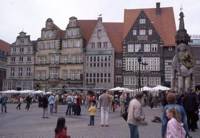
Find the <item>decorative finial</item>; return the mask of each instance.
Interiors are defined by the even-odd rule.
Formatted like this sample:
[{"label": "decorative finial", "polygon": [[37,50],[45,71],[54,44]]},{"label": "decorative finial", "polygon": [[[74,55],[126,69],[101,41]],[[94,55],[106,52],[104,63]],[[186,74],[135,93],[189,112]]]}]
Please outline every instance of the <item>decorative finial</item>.
[{"label": "decorative finial", "polygon": [[102,14],[97,15],[100,17],[102,17]]},{"label": "decorative finial", "polygon": [[180,10],[182,13],[183,9],[183,5],[181,4]]}]

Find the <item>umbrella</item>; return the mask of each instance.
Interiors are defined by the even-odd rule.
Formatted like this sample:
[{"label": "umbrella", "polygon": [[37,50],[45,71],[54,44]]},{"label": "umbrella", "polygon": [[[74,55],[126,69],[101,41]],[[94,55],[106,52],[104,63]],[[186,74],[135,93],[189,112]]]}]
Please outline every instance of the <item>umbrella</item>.
[{"label": "umbrella", "polygon": [[20,94],[29,94],[34,92],[34,90],[24,90],[20,91]]},{"label": "umbrella", "polygon": [[8,90],[6,91],[2,91],[2,93],[9,94],[16,94],[21,92],[14,90]]},{"label": "umbrella", "polygon": [[132,92],[132,90],[128,88],[118,87],[116,87],[108,90],[113,91],[121,91],[128,92]]},{"label": "umbrella", "polygon": [[32,94],[44,94],[46,92],[39,90],[35,91],[33,91]]},{"label": "umbrella", "polygon": [[158,90],[163,91],[169,90],[171,89],[165,86],[160,85],[156,85],[158,86],[151,88],[155,91],[160,91]]}]

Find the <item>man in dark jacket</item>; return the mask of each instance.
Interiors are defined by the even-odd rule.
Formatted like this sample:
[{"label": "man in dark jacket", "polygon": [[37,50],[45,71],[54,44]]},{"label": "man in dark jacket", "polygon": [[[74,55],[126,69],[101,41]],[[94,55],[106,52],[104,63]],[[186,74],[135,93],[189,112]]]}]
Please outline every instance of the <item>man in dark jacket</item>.
[{"label": "man in dark jacket", "polygon": [[2,114],[3,112],[7,113],[7,101],[8,99],[6,95],[3,95],[0,100],[1,102],[1,110]]},{"label": "man in dark jacket", "polygon": [[187,94],[186,93],[183,103],[187,116],[188,120],[188,126],[191,131],[195,131],[196,125],[196,112],[198,111],[198,107],[197,96],[195,92],[191,92]]},{"label": "man in dark jacket", "polygon": [[48,118],[47,114],[48,110],[48,99],[47,95],[43,95],[41,102],[42,102],[43,113],[43,117],[41,118]]}]

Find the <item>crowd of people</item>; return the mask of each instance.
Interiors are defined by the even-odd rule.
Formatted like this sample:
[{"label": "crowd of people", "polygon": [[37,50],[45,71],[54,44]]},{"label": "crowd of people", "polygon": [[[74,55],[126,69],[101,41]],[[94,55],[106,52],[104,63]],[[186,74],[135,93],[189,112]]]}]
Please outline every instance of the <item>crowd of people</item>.
[{"label": "crowd of people", "polygon": [[[190,132],[195,131],[198,127],[197,123],[199,119],[199,114],[200,94],[193,92],[189,92],[185,94],[179,95],[171,91],[169,92],[163,92],[159,95],[154,96],[148,93],[137,93],[134,97],[130,97],[129,93],[121,93],[115,94],[106,90],[105,90],[100,93],[89,92],[85,94],[80,93],[54,94],[46,95],[48,94],[39,95],[37,96],[38,106],[43,109],[42,118],[49,118],[49,113],[51,115],[58,112],[58,104],[66,104],[66,110],[65,115],[68,116],[73,116],[71,115],[80,116],[81,114],[81,109],[84,105],[87,110],[89,117],[88,126],[95,126],[95,117],[99,108],[101,117],[100,126],[103,127],[109,127],[109,112],[115,112],[116,107],[120,107],[120,115],[126,120],[130,130],[130,138],[139,138],[138,126],[143,125],[147,125],[147,122],[145,120],[145,114],[142,108],[148,104],[151,109],[157,106],[161,107],[163,112],[162,117],[160,117],[160,122],[162,123],[161,134],[162,138],[185,138],[186,136],[190,138]],[[29,95],[25,97],[18,95],[17,98],[17,104],[16,109],[21,111],[21,104],[26,103],[25,110],[29,111],[32,102],[34,98]],[[70,138],[67,134],[67,128],[65,125],[65,118],[58,118],[57,126],[55,130],[56,138],[61,138],[58,136],[63,135]],[[7,106],[6,106],[8,99],[7,95],[1,95],[0,98],[1,107],[1,111],[7,113]]]}]

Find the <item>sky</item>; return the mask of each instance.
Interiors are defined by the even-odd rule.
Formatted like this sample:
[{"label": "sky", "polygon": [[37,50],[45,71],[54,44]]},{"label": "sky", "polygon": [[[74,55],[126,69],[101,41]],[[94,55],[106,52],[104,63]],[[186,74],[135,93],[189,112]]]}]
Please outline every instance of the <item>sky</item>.
[{"label": "sky", "polygon": [[16,39],[17,36],[20,31],[24,31],[29,35],[31,35],[31,40],[35,40],[40,37],[42,27],[44,27],[47,18],[52,18],[55,24],[59,26],[61,29],[65,29],[71,16],[75,16],[79,19],[97,19],[98,15],[102,14],[103,21],[108,22],[123,22],[124,9],[152,8],[155,8],[156,2],[160,2],[162,7],[173,7],[175,16],[176,26],[178,26],[180,8],[182,7],[185,15],[185,25],[187,30],[189,34],[200,34],[200,20],[199,16],[200,12],[200,0],[0,0],[0,39],[4,40],[12,44]]}]

